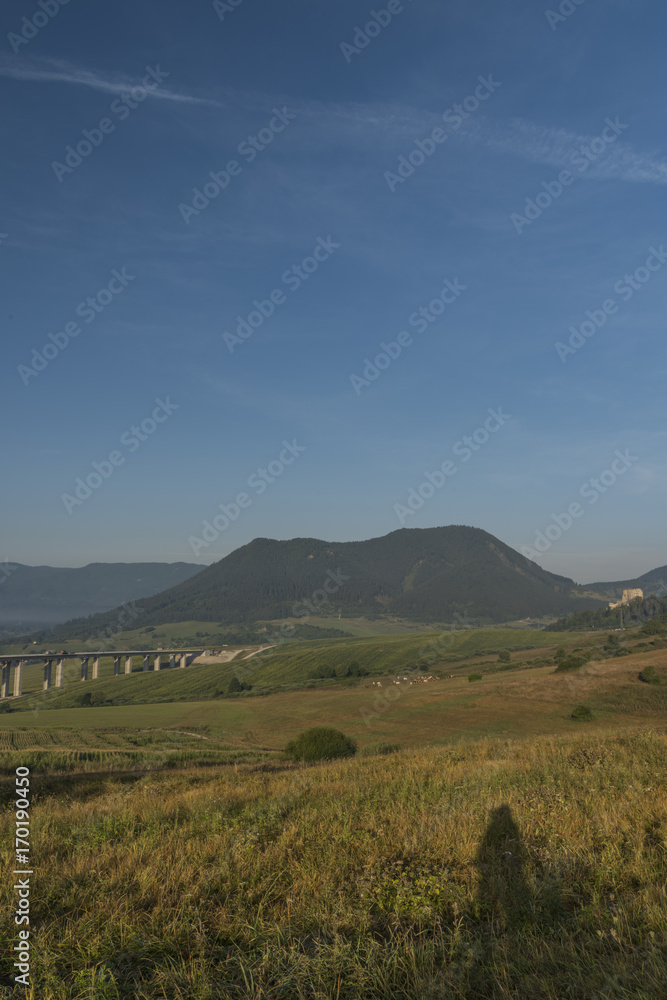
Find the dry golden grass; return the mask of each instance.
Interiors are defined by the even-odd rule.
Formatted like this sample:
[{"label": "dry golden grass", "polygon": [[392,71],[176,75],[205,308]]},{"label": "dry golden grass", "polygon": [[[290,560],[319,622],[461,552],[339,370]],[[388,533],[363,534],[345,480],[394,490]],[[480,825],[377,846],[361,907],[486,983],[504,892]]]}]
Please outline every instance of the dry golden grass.
[{"label": "dry golden grass", "polygon": [[[85,784],[51,779],[36,796],[33,821],[34,893],[34,998],[172,1000],[268,1000],[492,998],[496,1000],[661,1000],[667,979],[667,739],[663,727],[605,737],[580,735],[519,741],[492,740],[271,772],[238,769],[149,775],[130,781],[103,777]],[[4,940],[13,940],[11,881],[2,886]],[[3,846],[10,844],[12,815],[5,810],[1,821]]]}]

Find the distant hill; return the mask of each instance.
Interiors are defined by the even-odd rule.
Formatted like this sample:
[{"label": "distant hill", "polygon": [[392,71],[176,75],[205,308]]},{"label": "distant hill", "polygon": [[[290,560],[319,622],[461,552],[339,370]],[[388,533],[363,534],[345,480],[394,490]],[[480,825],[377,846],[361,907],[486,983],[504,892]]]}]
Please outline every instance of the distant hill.
[{"label": "distant hill", "polygon": [[667,565],[650,571],[636,579],[612,582],[601,582],[585,585],[582,589],[588,592],[597,594],[611,601],[621,599],[623,590],[628,589],[642,588],[644,595],[654,594],[660,597],[667,595]]},{"label": "distant hill", "polygon": [[77,569],[4,563],[0,568],[0,626],[32,628],[44,624],[53,624],[106,611],[126,602],[150,596],[181,583],[201,570],[201,565],[180,562],[174,563],[94,563]]},{"label": "distant hill", "polygon": [[[385,536],[361,542],[332,543],[310,538],[278,541],[259,537],[178,585],[137,603],[143,621],[154,625],[189,620],[231,623],[263,621],[316,613],[350,617],[390,615],[422,622],[457,622],[465,615],[479,625],[524,618],[563,615],[581,608],[599,608],[604,602],[584,595],[571,579],[551,574],[483,530],[463,525],[424,529],[400,529]],[[53,636],[84,635],[113,623],[118,611],[84,622],[70,622]]]}]

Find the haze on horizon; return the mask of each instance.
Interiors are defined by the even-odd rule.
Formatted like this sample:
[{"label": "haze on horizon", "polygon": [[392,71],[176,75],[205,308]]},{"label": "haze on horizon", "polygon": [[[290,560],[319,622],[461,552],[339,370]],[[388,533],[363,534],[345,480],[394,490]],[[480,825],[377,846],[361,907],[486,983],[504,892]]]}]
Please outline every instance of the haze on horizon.
[{"label": "haze on horizon", "polygon": [[77,566],[104,561],[213,562],[256,537],[356,540],[414,527],[462,524],[483,528],[520,552],[555,523],[562,531],[536,560],[546,569],[585,582],[633,578],[667,562],[664,520],[666,486],[664,411],[667,153],[657,68],[662,68],[665,12],[656,0],[587,1],[556,20],[527,0],[379,3],[373,29],[369,5],[292,3],[287,10],[262,0],[188,7],[170,0],[156,8],[121,1],[112,7],[65,5],[32,34],[21,25],[32,8],[2,10],[0,62],[6,122],[0,235],[6,356],[1,377],[5,414],[2,560],[33,565]]}]

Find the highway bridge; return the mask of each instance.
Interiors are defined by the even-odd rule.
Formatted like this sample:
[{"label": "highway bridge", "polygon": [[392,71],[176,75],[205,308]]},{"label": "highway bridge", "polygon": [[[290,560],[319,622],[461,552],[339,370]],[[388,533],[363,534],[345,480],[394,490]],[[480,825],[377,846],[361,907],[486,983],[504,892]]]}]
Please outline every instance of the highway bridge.
[{"label": "highway bridge", "polygon": [[[71,653],[64,651],[57,653],[22,654],[18,656],[11,656],[0,654],[1,678],[0,689],[0,698],[19,697],[22,693],[23,673],[24,667],[30,664],[42,662],[44,666],[43,690],[49,690],[54,679],[56,688],[63,687],[64,681],[65,664],[67,660],[78,660],[80,664],[80,681],[87,681],[89,677],[89,666],[92,659],[91,680],[99,678],[100,659],[104,656],[114,657],[114,675],[131,674],[133,657],[143,657],[143,671],[156,671],[169,668],[187,668],[198,657],[204,654],[205,649],[189,649],[164,649],[144,651],[121,650]],[[53,674],[53,666],[55,662],[55,678]]]}]

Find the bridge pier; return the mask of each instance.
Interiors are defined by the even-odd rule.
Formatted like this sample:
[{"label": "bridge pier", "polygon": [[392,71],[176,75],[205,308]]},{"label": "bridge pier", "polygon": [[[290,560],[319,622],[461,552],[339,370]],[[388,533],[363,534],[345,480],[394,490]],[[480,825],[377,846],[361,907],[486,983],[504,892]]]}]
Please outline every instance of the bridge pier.
[{"label": "bridge pier", "polygon": [[182,654],[180,657],[180,665],[179,663],[180,668],[184,668],[188,666],[187,662],[188,658],[187,654]]},{"label": "bridge pier", "polygon": [[99,678],[100,658],[99,656],[95,656],[93,660],[92,679],[94,680]]},{"label": "bridge pier", "polygon": [[154,657],[153,668],[154,671],[159,671],[161,668],[160,663],[161,665],[161,658],[159,654]]},{"label": "bridge pier", "polygon": [[9,696],[10,675],[11,669],[11,661],[6,661],[2,663],[2,672],[0,692],[0,698],[4,699]]},{"label": "bridge pier", "polygon": [[43,690],[45,691],[50,690],[51,686],[52,676],[52,660],[48,659],[44,665]]},{"label": "bridge pier", "polygon": [[132,655],[127,655],[125,661],[125,674],[131,674],[132,670]]},{"label": "bridge pier", "polygon": [[120,676],[120,668],[121,656],[114,656],[114,676]]},{"label": "bridge pier", "polygon": [[18,698],[22,693],[22,680],[24,664],[25,663],[21,660],[14,662],[14,673],[13,696]]},{"label": "bridge pier", "polygon": [[172,669],[175,667],[175,657],[172,653],[170,656],[169,663],[169,668]]},{"label": "bridge pier", "polygon": [[82,657],[80,663],[81,661],[81,673],[80,677],[81,681],[88,681],[88,673],[89,657]]},{"label": "bridge pier", "polygon": [[65,660],[61,659],[57,662],[56,669],[56,682],[55,684],[56,688],[62,688],[64,683],[64,672]]},{"label": "bridge pier", "polygon": [[143,670],[145,671],[149,671],[150,669],[150,655],[146,654],[148,655],[144,655],[143,660]]}]

